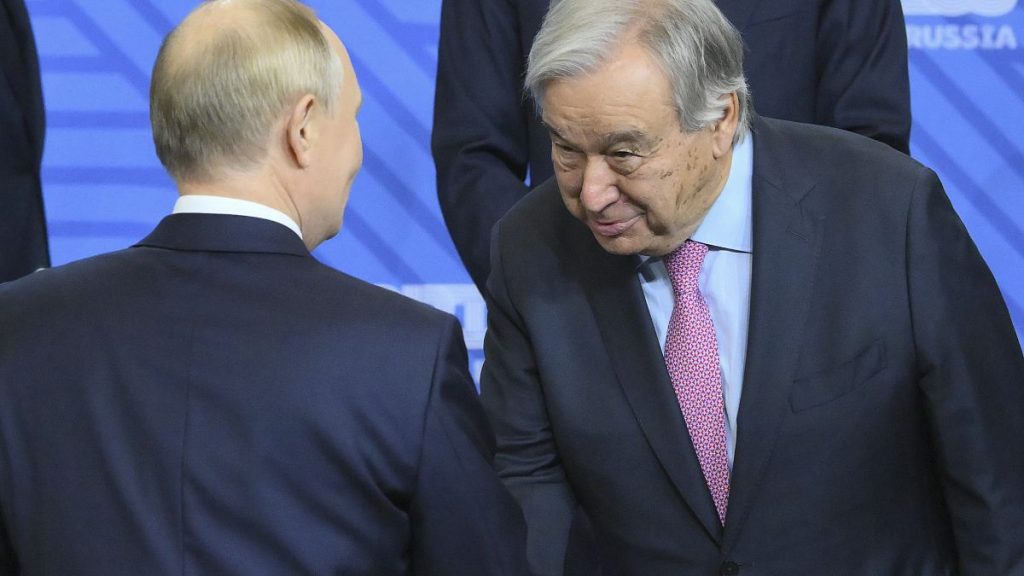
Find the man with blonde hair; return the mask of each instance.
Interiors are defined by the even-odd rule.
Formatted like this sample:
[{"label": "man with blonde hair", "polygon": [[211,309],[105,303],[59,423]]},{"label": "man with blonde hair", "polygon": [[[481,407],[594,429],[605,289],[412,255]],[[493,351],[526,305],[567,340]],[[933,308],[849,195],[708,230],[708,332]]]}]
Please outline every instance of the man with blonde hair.
[{"label": "man with blonde hair", "polygon": [[332,270],[313,259],[308,251],[337,233],[362,152],[356,117],[362,96],[348,56],[338,37],[307,8],[291,0],[212,0],[201,5],[164,41],[152,75],[151,114],[157,153],[181,191],[173,213],[135,247],[41,272],[0,289],[0,575],[183,574],[524,575],[522,515],[492,470],[493,439],[468,374],[461,330],[453,317]]}]

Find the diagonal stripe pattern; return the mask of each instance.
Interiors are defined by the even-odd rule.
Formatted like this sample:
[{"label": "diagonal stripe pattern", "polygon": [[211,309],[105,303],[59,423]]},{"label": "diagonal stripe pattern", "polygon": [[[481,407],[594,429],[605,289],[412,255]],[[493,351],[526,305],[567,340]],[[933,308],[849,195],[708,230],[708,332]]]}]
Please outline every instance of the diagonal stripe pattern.
[{"label": "diagonal stripe pattern", "polygon": [[724,524],[728,502],[730,477],[726,444],[724,403],[717,340],[710,312],[698,286],[698,278],[708,246],[688,240],[683,245],[663,259],[673,288],[675,303],[669,324],[664,355],[667,369],[694,448],[720,520]]}]

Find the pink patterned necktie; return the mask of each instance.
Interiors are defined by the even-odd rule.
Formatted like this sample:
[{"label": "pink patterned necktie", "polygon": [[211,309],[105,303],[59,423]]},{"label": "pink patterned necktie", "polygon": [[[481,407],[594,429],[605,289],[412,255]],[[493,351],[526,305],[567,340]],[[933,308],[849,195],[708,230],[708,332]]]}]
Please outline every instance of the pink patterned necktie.
[{"label": "pink patterned necktie", "polygon": [[664,354],[666,365],[691,439],[720,520],[724,525],[729,493],[729,473],[726,443],[724,403],[717,340],[710,312],[698,286],[698,278],[708,246],[688,240],[683,245],[663,258],[674,292],[675,305],[670,319]]}]

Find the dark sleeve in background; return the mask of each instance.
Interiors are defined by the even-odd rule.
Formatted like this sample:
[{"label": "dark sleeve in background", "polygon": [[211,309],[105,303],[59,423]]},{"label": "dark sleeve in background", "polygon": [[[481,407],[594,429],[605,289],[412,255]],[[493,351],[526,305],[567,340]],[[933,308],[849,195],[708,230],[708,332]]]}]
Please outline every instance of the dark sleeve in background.
[{"label": "dark sleeve in background", "polygon": [[900,0],[834,0],[826,3],[820,19],[817,41],[819,77],[816,105],[815,123],[844,129],[865,135],[908,154],[911,124],[908,53],[904,16]]},{"label": "dark sleeve in background", "polygon": [[717,4],[727,18],[740,30],[745,47],[744,69],[751,93],[754,111],[766,117],[837,127],[871,137],[905,153],[909,151],[909,137],[911,121],[906,32],[900,0],[717,0]]},{"label": "dark sleeve in background", "polygon": [[[477,287],[483,292],[489,268],[489,241],[492,227],[528,189],[524,181],[529,170],[533,182],[538,184],[551,175],[550,150],[532,108],[522,89],[526,55],[547,8],[547,0],[444,0],[442,7],[432,146],[437,173],[438,196],[447,227],[462,260]],[[542,161],[539,167],[532,163],[537,157]]]},{"label": "dark sleeve in background", "polygon": [[44,112],[37,54],[28,14],[23,0],[2,0],[0,7],[0,136],[0,206],[0,283],[29,274],[40,267],[49,266],[48,248],[39,173],[42,156],[45,127]]}]

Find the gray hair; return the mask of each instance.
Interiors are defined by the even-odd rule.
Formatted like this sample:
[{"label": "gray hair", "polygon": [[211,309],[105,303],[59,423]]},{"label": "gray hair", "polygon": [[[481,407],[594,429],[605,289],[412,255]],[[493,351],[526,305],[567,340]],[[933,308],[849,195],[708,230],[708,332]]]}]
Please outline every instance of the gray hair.
[{"label": "gray hair", "polygon": [[728,95],[735,92],[738,100],[738,123],[733,142],[739,142],[749,130],[749,94],[743,70],[743,44],[739,33],[710,0],[554,0],[531,49],[525,85],[539,107],[543,108],[545,88],[550,81],[577,77],[593,71],[602,65],[624,41],[639,41],[663,69],[671,86],[681,126],[686,132],[696,132],[722,118]]},{"label": "gray hair", "polygon": [[[157,155],[170,174],[177,180],[203,181],[215,177],[217,169],[250,167],[265,159],[272,126],[286,109],[304,94],[311,94],[321,102],[328,113],[333,114],[344,74],[341,61],[321,30],[318,19],[311,9],[294,0],[246,0],[243,11],[238,18],[217,22],[217,30],[203,30],[201,39],[190,28],[211,25],[204,21],[190,23],[192,15],[168,35],[162,45],[153,70],[150,94],[150,116]],[[192,14],[226,4],[225,0],[208,0]]]}]

